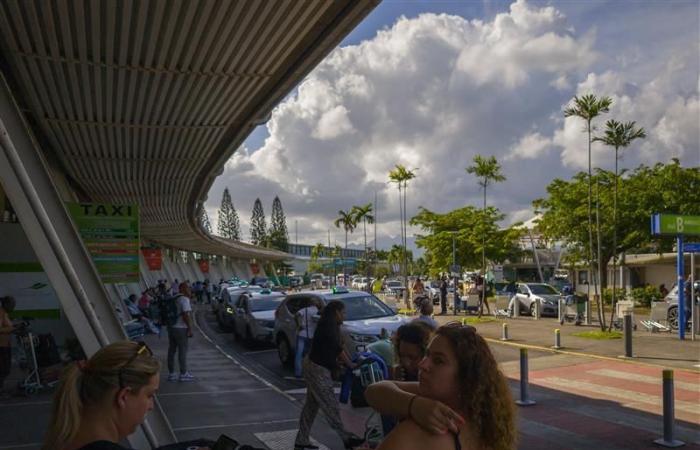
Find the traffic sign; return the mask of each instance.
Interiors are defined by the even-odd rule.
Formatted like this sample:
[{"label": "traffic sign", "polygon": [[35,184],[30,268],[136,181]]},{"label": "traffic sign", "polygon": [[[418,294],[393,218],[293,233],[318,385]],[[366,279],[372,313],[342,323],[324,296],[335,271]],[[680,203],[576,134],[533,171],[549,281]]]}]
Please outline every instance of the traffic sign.
[{"label": "traffic sign", "polygon": [[700,253],[700,243],[684,243],[683,246],[683,252],[686,253]]},{"label": "traffic sign", "polygon": [[653,235],[700,235],[700,216],[689,216],[665,214],[654,214],[651,218],[651,231]]}]

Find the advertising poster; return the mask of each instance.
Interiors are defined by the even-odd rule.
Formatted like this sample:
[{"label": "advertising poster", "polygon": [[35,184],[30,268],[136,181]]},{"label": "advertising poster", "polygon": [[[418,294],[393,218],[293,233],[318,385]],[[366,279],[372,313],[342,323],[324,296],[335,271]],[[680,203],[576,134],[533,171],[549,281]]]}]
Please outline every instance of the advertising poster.
[{"label": "advertising poster", "polygon": [[162,253],[161,249],[147,248],[143,248],[142,253],[146,262],[147,266],[150,271],[160,271],[162,268]]}]

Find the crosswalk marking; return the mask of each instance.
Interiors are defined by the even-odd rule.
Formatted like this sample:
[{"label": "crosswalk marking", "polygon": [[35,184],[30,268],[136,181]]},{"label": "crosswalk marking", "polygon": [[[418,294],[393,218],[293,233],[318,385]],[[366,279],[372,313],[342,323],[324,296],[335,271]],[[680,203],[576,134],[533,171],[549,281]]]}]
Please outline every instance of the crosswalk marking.
[{"label": "crosswalk marking", "polygon": [[[599,369],[595,370],[589,370],[587,373],[631,381],[635,381],[652,384],[660,386],[662,385],[662,381],[661,377],[656,377],[608,369]],[[674,380],[674,387],[690,391],[700,393],[700,384],[698,384]]]},{"label": "crosswalk marking", "polygon": [[[294,429],[269,432],[254,433],[255,437],[259,440],[271,450],[287,450],[291,447],[295,439],[298,429]],[[311,438],[312,444],[318,446],[319,450],[330,450],[326,446]]]},{"label": "crosswalk marking", "polygon": [[[553,385],[568,389],[576,389],[615,397],[633,402],[644,403],[662,407],[662,400],[660,396],[653,395],[627,390],[602,385],[583,381],[573,380],[556,377],[546,377],[537,380],[537,384],[544,386]],[[700,405],[684,401],[676,400],[675,405],[676,409],[690,413],[700,415]]]}]

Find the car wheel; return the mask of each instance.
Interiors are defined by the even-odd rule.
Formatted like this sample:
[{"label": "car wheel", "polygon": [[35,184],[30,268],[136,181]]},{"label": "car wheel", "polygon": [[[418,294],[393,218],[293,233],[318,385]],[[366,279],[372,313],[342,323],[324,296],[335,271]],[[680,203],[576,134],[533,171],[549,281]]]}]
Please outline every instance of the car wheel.
[{"label": "car wheel", "polygon": [[535,307],[536,309],[535,301],[532,301],[529,307],[530,316],[535,317],[535,312],[536,314]]},{"label": "car wheel", "polygon": [[669,327],[673,330],[677,330],[678,328],[678,308],[676,307],[672,307],[668,309],[667,316],[667,321],[669,325]]},{"label": "car wheel", "polygon": [[283,365],[288,367],[292,365],[293,359],[291,353],[291,348],[287,339],[284,335],[280,335],[277,339],[277,344],[278,356],[280,361]]}]

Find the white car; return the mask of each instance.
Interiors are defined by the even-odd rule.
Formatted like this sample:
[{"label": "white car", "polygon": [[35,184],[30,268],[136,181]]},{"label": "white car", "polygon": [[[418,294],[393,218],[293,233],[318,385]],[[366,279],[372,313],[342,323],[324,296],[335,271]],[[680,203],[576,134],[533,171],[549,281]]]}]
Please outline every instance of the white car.
[{"label": "white car", "polygon": [[354,289],[366,291],[368,286],[369,279],[366,277],[356,277],[352,282],[351,287]]},{"label": "white car", "polygon": [[241,338],[250,343],[256,341],[269,342],[273,342],[273,333],[275,322],[275,312],[286,296],[282,293],[263,290],[258,292],[246,292],[239,296],[233,317],[233,333],[236,338]]},{"label": "white car", "polygon": [[374,295],[359,291],[351,291],[340,286],[332,290],[314,291],[308,291],[288,295],[276,311],[275,316],[274,338],[277,345],[280,361],[287,366],[293,364],[297,333],[295,315],[301,309],[310,305],[313,298],[319,299],[325,304],[334,300],[342,301],[345,305],[345,320],[341,328],[346,336],[346,348],[351,355],[359,351],[363,351],[367,345],[379,340],[382,329],[386,329],[389,333],[393,333],[400,326],[411,319],[397,314]]},{"label": "white car", "polygon": [[259,292],[263,289],[259,286],[251,285],[245,286],[235,286],[224,288],[221,293],[215,311],[217,321],[222,328],[227,329],[231,329],[233,326],[233,320],[237,303],[241,295],[248,292]]},{"label": "white car", "polygon": [[558,314],[558,302],[561,297],[560,293],[556,289],[549,285],[544,283],[517,283],[517,291],[515,295],[515,299],[518,303],[520,308],[519,311],[525,311],[534,317],[535,313],[535,302],[539,300],[541,307],[540,312],[542,316],[552,316],[556,317]]}]

